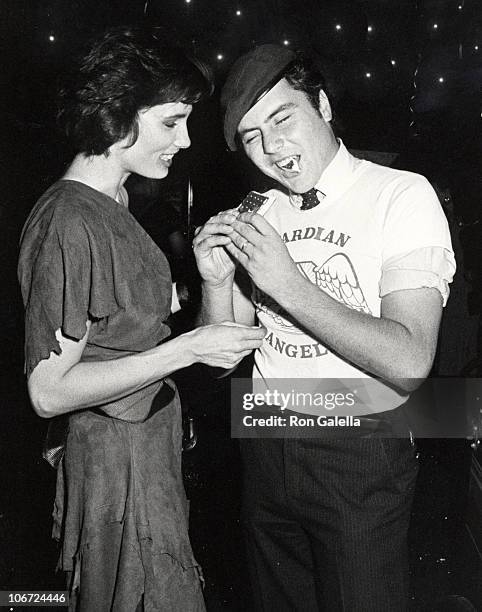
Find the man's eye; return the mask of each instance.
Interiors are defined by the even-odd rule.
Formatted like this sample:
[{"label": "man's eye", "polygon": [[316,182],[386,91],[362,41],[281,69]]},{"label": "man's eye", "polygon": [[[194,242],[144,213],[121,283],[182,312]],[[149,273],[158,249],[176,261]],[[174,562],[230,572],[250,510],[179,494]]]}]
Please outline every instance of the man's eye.
[{"label": "man's eye", "polygon": [[282,117],[275,120],[275,124],[278,125],[283,123],[287,121],[291,116],[292,115],[288,115],[283,117]]},{"label": "man's eye", "polygon": [[164,126],[168,128],[172,128],[176,127],[177,123],[178,122],[164,122]]},{"label": "man's eye", "polygon": [[259,136],[259,134],[255,134],[245,139],[245,144],[252,144]]}]

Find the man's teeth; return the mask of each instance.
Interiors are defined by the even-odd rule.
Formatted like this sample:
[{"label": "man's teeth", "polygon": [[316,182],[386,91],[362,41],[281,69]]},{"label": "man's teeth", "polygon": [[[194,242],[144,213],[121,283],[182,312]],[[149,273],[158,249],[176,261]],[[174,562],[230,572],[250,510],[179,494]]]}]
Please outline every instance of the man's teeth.
[{"label": "man's teeth", "polygon": [[299,172],[300,168],[299,166],[298,157],[296,156],[291,156],[284,159],[279,162],[277,162],[277,165],[280,169]]}]

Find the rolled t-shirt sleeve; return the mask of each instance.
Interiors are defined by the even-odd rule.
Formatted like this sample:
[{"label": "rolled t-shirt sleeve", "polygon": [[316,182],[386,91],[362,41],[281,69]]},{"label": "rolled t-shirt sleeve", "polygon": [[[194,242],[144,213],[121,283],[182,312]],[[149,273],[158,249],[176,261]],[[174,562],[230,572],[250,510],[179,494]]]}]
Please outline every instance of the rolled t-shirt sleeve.
[{"label": "rolled t-shirt sleeve", "polygon": [[449,293],[449,284],[452,280],[456,267],[447,220],[435,192],[428,181],[424,177],[407,173],[403,180],[392,186],[391,199],[383,222],[382,269],[379,286],[380,298],[396,290],[413,289],[425,287],[435,288],[440,292],[445,306]]},{"label": "rolled t-shirt sleeve", "polygon": [[449,294],[449,284],[453,277],[455,269],[453,254],[448,250],[441,247],[423,247],[395,257],[384,263],[380,284],[380,296],[382,297],[394,291],[406,289],[411,289],[424,287],[435,288],[440,292],[445,307]]}]

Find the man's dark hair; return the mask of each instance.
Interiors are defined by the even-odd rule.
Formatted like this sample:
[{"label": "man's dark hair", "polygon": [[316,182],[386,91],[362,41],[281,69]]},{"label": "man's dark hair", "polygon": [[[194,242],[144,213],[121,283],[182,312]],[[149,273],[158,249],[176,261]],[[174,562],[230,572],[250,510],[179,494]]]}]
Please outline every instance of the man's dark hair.
[{"label": "man's dark hair", "polygon": [[181,50],[166,43],[159,31],[153,28],[130,28],[124,27],[109,30],[91,44],[87,52],[79,57],[68,74],[64,85],[60,91],[58,117],[59,123],[73,152],[94,155],[105,154],[111,145],[131,135],[130,145],[134,144],[138,136],[138,111],[160,104],[178,102],[192,104],[197,102],[203,97],[212,93],[212,80],[209,70],[198,61],[190,58]]},{"label": "man's dark hair", "polygon": [[326,88],[326,82],[325,77],[322,72],[315,59],[300,53],[297,57],[287,68],[280,78],[285,78],[290,85],[295,89],[305,93],[315,110],[319,111],[319,97],[320,89],[324,91],[326,95],[330,98],[329,93]]}]

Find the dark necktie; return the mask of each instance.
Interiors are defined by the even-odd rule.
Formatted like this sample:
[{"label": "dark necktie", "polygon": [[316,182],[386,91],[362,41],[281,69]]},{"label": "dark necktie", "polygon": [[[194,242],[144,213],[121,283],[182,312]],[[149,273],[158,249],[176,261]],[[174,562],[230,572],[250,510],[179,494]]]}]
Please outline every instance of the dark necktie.
[{"label": "dark necktie", "polygon": [[312,208],[318,205],[320,201],[318,197],[317,189],[313,188],[308,191],[300,195],[302,199],[302,204],[300,208],[302,210],[307,210]]}]

